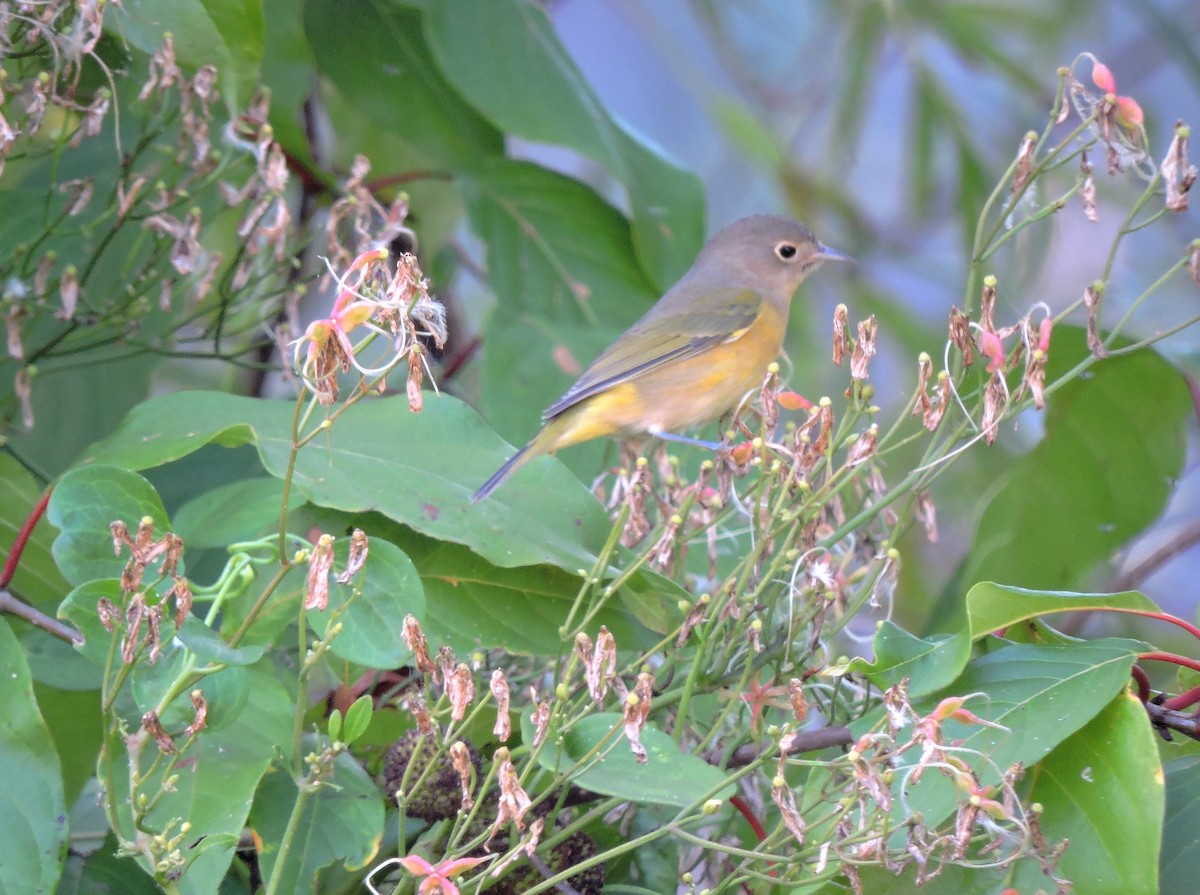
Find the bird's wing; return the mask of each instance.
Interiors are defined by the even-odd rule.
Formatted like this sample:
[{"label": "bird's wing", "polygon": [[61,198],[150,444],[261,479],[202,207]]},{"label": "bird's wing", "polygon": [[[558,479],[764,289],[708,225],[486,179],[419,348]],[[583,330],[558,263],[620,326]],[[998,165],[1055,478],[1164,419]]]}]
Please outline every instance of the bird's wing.
[{"label": "bird's wing", "polygon": [[749,289],[719,288],[709,290],[704,296],[674,313],[659,311],[638,322],[620,337],[591,364],[565,394],[545,411],[542,420],[550,420],[581,401],[645,372],[675,361],[691,357],[712,346],[736,338],[758,318],[763,304],[762,295]]}]

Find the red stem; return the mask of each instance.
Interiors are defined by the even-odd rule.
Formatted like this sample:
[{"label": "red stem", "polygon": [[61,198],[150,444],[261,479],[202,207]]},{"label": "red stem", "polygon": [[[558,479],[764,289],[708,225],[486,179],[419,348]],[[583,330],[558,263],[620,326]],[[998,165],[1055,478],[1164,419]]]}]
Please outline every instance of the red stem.
[{"label": "red stem", "polygon": [[1167,652],[1150,652],[1139,654],[1138,659],[1144,661],[1163,661],[1182,666],[1200,672],[1200,660],[1196,660],[1176,654]]},{"label": "red stem", "polygon": [[762,824],[756,816],[751,808],[741,795],[735,795],[730,798],[730,803],[740,812],[752,829],[759,842],[765,841],[766,836],[766,831]]},{"label": "red stem", "polygon": [[1097,611],[1107,611],[1137,615],[1171,623],[1183,628],[1195,638],[1200,639],[1200,629],[1184,620],[1167,613],[1125,608],[1105,607]]},{"label": "red stem", "polygon": [[1135,665],[1131,667],[1131,675],[1137,685],[1139,699],[1144,703],[1149,701],[1151,694],[1150,682],[1145,672],[1139,666]]},{"label": "red stem", "polygon": [[23,552],[38,522],[43,516],[53,489],[53,484],[46,488],[38,502],[29,513],[21,527],[6,558],[0,577],[0,589],[7,588],[15,575]]},{"label": "red stem", "polygon": [[1174,711],[1180,711],[1200,702],[1200,687],[1195,687],[1183,693],[1169,698],[1163,701],[1162,706],[1166,709]]}]

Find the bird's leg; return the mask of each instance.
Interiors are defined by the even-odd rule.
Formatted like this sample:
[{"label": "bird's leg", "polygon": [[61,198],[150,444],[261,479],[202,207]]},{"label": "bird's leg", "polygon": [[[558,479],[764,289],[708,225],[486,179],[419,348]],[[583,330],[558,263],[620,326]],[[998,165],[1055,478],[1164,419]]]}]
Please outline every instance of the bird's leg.
[{"label": "bird's leg", "polygon": [[664,431],[652,433],[658,437],[664,440],[703,448],[714,451],[720,451],[723,447],[721,443],[702,440]]}]

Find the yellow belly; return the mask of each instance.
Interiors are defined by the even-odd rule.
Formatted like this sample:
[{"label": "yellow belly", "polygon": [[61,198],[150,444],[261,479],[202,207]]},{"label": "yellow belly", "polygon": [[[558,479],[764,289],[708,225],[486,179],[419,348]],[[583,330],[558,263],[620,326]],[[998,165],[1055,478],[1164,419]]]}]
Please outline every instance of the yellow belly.
[{"label": "yellow belly", "polygon": [[677,432],[705,423],[734,408],[749,391],[759,388],[768,365],[779,356],[785,322],[769,306],[755,323],[736,336],[688,358],[677,360],[647,371],[587,399],[548,422],[536,440],[540,452],[554,450],[594,438],[614,435],[623,436],[643,432]]}]

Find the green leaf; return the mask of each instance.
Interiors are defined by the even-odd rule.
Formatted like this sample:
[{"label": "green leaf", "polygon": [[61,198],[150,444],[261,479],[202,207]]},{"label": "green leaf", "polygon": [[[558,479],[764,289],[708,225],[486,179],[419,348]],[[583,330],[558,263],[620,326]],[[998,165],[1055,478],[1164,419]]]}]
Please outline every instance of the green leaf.
[{"label": "green leaf", "polygon": [[[610,527],[602,508],[578,481],[558,464],[545,463],[542,494],[503,495],[472,505],[470,495],[508,455],[509,450],[464,404],[447,395],[429,401],[421,414],[411,414],[403,397],[366,401],[345,413],[331,430],[300,451],[294,485],[314,504],[354,512],[374,510],[432,537],[462,543],[499,566],[549,564],[570,570],[591,567]],[[231,446],[255,442],[267,472],[282,477],[287,467],[294,403],[245,398],[212,392],[183,392],[152,399],[133,410],[113,436],[88,451],[91,462],[113,463],[139,469],[159,465],[185,455],[210,442]]]},{"label": "green leaf", "polygon": [[[257,477],[229,483],[201,493],[181,507],[173,516],[174,529],[189,549],[208,547],[223,548],[233,543],[256,539],[278,527],[283,496],[282,480],[270,477]],[[288,512],[303,503],[303,496],[293,492],[289,497]]]},{"label": "green leaf", "polygon": [[498,432],[521,444],[538,430],[541,412],[565,390],[584,367],[658,299],[661,293],[637,265],[628,221],[594,192],[576,181],[527,163],[504,160],[477,171],[466,187],[472,229],[488,244],[488,284],[501,301],[485,329],[483,405]]},{"label": "green leaf", "polygon": [[[398,134],[428,155],[431,163],[470,167],[485,158],[503,155],[503,135],[472,108],[442,76],[425,42],[420,11],[403,5],[375,0],[346,3],[336,0],[308,0],[304,5],[304,26],[319,72],[330,79],[345,98],[379,126]],[[474,8],[464,21],[479,13]]]},{"label": "green leaf", "polygon": [[[39,523],[33,530],[24,548],[15,574],[8,587],[10,591],[21,596],[24,601],[38,607],[56,604],[70,586],[59,571],[51,552],[52,533],[48,526]],[[2,557],[6,560],[21,528],[42,497],[43,488],[26,469],[19,464],[12,453],[0,453],[0,541],[4,546]]]},{"label": "green leaf", "polygon": [[219,634],[197,617],[189,616],[175,634],[178,638],[202,664],[213,662],[229,665],[252,665],[262,657],[265,651],[265,646],[260,644],[231,647]]},{"label": "green leaf", "polygon": [[100,698],[97,690],[63,690],[34,683],[34,690],[39,708],[61,762],[64,799],[66,804],[73,804],[88,780],[94,775],[96,758],[99,752],[103,736]]},{"label": "green leaf", "polygon": [[170,530],[166,513],[154,489],[143,477],[125,469],[99,464],[93,464],[72,469],[56,485],[48,506],[47,519],[61,531],[53,545],[53,555],[66,578],[75,584],[97,579],[119,577],[129,558],[128,550],[124,548],[119,556],[115,554],[110,524],[115,521],[124,521],[133,537],[141,519],[148,516],[153,520],[155,538]]},{"label": "green leaf", "polygon": [[56,891],[56,895],[158,895],[163,891],[143,873],[132,858],[116,858],[117,844],[115,839],[110,833],[97,851],[84,857],[73,854],[68,858],[64,872]]},{"label": "green leaf", "polygon": [[[420,571],[429,608],[423,625],[430,640],[466,653],[476,649],[504,648],[507,652],[524,655],[543,655],[561,641],[560,631],[581,584],[580,578],[552,567],[533,566],[510,569],[499,568],[456,544],[425,540],[416,544],[411,537],[404,542]],[[652,645],[656,638],[648,629],[641,627],[621,605],[612,604],[598,612],[590,627],[607,626],[623,649]],[[629,596],[650,604],[671,598],[674,593],[670,584],[665,589]],[[635,579],[630,588],[641,586]]]},{"label": "green leaf", "polygon": [[[278,848],[297,804],[297,785],[288,773],[276,770],[264,777],[248,820],[265,844],[259,858],[264,880],[271,881],[271,891],[282,893],[305,893],[313,891],[313,882],[318,871],[337,861],[343,862],[348,870],[360,870],[373,861],[380,847],[383,833],[384,807],[382,794],[354,757],[344,751],[335,758],[333,777],[306,798],[294,826],[291,847],[285,866],[278,863]],[[302,747],[307,753],[320,748],[314,737],[306,737]],[[277,883],[272,878],[275,873],[283,874]]]},{"label": "green leaf", "polygon": [[371,721],[373,705],[373,697],[368,694],[360,697],[347,709],[344,727],[344,743],[351,744],[358,740],[366,730]]},{"label": "green leaf", "polygon": [[[272,674],[250,668],[247,707],[222,730],[202,730],[194,746],[186,753],[186,773],[180,772],[173,791],[164,793],[142,824],[147,833],[163,832],[174,819],[185,818],[191,823],[194,837],[204,836],[198,855],[186,848],[183,857],[192,859],[179,883],[182,895],[204,895],[214,892],[228,868],[237,841],[245,825],[253,795],[265,770],[281,749],[285,760],[290,758],[294,702]],[[129,807],[129,770],[123,738],[115,734],[107,739],[98,769],[107,793],[109,817],[118,836],[128,840],[136,839]],[[139,789],[151,794],[159,792],[165,762],[159,762],[156,770],[146,775]],[[148,770],[156,748],[151,741],[142,757],[143,771]]]},{"label": "green leaf", "polygon": [[561,45],[544,10],[528,0],[494,0],[474,6],[468,16],[454,0],[428,0],[425,21],[427,39],[444,74],[465,97],[503,131],[537,142],[564,145],[603,165],[626,188],[639,258],[662,292],[691,266],[703,239],[703,186],[697,176],[674,165],[614,120]]},{"label": "green leaf", "polygon": [[[1066,838],[1070,843],[1058,867],[1059,874],[1074,883],[1074,891],[1098,895],[1158,895],[1159,844],[1163,833],[1164,783],[1153,734],[1141,702],[1130,693],[1122,693],[1081,729],[1063,742],[1026,776],[1031,785],[1027,799],[1045,806],[1039,822],[1051,845]],[[1036,862],[1023,862],[1011,883],[1020,891],[1034,891],[1047,882]],[[1196,827],[1191,827],[1188,838],[1194,849]]]},{"label": "green leaf", "polygon": [[0,752],[3,756],[3,772],[0,776],[0,804],[3,808],[5,834],[0,837],[0,892],[52,893],[60,873],[67,846],[66,806],[59,760],[52,737],[40,713],[33,689],[29,668],[10,626],[0,618]]},{"label": "green leaf", "polygon": [[108,631],[101,622],[97,609],[98,602],[105,598],[119,607],[125,599],[118,579],[100,579],[84,583],[70,592],[58,608],[58,617],[71,623],[84,637],[83,642],[75,644],[75,649],[95,666],[95,674],[100,674],[106,663],[113,638],[120,635]]},{"label": "green leaf", "polygon": [[1164,768],[1165,774],[1166,807],[1164,816],[1159,869],[1161,893],[1185,893],[1193,890],[1195,886],[1197,862],[1200,858],[1200,837],[1195,836],[1200,827],[1200,756],[1194,755],[1170,761]]},{"label": "green leaf", "polygon": [[[1118,549],[1160,515],[1182,469],[1187,421],[1193,411],[1188,389],[1178,370],[1153,351],[1145,350],[1097,362],[1089,376],[1077,378],[1050,395],[1045,416],[1045,436],[1031,452],[1014,464],[984,503],[985,507],[974,536],[972,549],[957,579],[967,584],[993,579],[1032,588],[1068,589],[1082,584],[1097,564],[1108,561]],[[1055,327],[1049,381],[1086,352],[1081,332],[1065,327]]]},{"label": "green leaf", "polygon": [[106,25],[117,30],[129,42],[146,53],[153,53],[162,45],[164,33],[172,33],[177,62],[191,73],[204,64],[216,64],[229,113],[236,113],[245,105],[257,81],[265,34],[265,23],[261,0],[129,0],[118,6],[110,6]]},{"label": "green leaf", "polygon": [[[1089,722],[1128,684],[1130,668],[1144,645],[1133,641],[1107,638],[1086,642],[1050,645],[1018,644],[1006,646],[972,661],[954,685],[914,706],[920,714],[928,714],[942,697],[981,694],[966,706],[979,717],[999,725],[1002,729],[946,721],[943,726],[944,741],[962,741],[959,756],[975,768],[984,784],[997,782],[1001,771],[1018,762],[1029,768]],[[907,790],[907,811],[920,811],[931,824],[939,822],[952,811],[957,799],[950,781],[940,775],[926,774]],[[905,779],[904,769],[918,757],[908,752],[897,769],[897,777]]]},{"label": "green leaf", "polygon": [[[341,632],[334,637],[330,646],[331,652],[349,661],[375,668],[389,669],[399,667],[412,656],[402,637],[404,617],[410,613],[421,619],[425,613],[426,600],[421,581],[411,560],[396,546],[384,540],[376,540],[371,543],[363,572],[348,584],[330,583],[330,600],[326,611],[312,613],[311,617],[324,635],[335,619],[343,625]],[[347,539],[341,539],[337,545],[338,568],[345,566]],[[351,596],[361,579],[361,593],[351,600]],[[348,603],[348,608],[339,615],[335,611]]]},{"label": "green leaf", "polygon": [[[682,752],[671,737],[648,723],[641,732],[641,741],[647,752],[647,763],[639,764],[623,734],[623,716],[617,713],[597,713],[583,718],[558,736],[552,730],[537,757],[539,765],[554,773],[569,772],[570,781],[587,790],[636,802],[688,807],[711,798],[727,798],[734,794],[732,785],[724,786],[726,774],[696,756]],[[531,711],[522,714],[522,730],[525,742],[533,742]],[[579,770],[571,768],[586,758],[586,762]]]},{"label": "green leaf", "polygon": [[994,632],[1009,628],[1027,620],[1057,613],[1095,610],[1157,612],[1158,608],[1149,598],[1138,592],[1098,594],[1032,590],[989,582],[982,582],[972,587],[965,599],[965,622],[954,635],[919,639],[888,621],[881,625],[873,641],[874,662],[858,659],[850,663],[849,670],[864,673],[878,686],[887,687],[908,676],[910,696],[924,695],[947,685],[961,673],[970,655],[970,645]]}]

